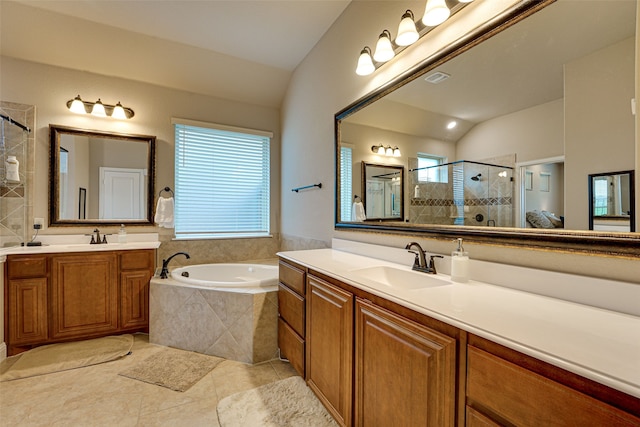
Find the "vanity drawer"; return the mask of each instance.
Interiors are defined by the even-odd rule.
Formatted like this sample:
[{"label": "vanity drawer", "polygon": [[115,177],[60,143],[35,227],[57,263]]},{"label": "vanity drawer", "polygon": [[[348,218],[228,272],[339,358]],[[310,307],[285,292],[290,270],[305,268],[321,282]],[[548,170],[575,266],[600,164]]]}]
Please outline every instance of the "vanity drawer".
[{"label": "vanity drawer", "polygon": [[304,353],[304,340],[300,338],[290,326],[280,317],[278,319],[278,344],[281,352],[281,356],[289,360],[289,361],[296,371],[304,378],[305,374],[304,368],[305,364]]},{"label": "vanity drawer", "polygon": [[639,426],[640,420],[616,408],[547,378],[472,346],[468,346],[467,382],[467,405],[481,409],[488,416],[495,415],[496,419],[505,420],[514,425],[523,426],[563,425],[590,426]]},{"label": "vanity drawer", "polygon": [[120,256],[120,270],[153,270],[154,266],[154,254],[152,250],[129,250],[121,252]]},{"label": "vanity drawer", "polygon": [[306,288],[305,283],[305,271],[301,269],[297,268],[290,264],[279,261],[279,278],[280,282],[286,285],[291,289],[295,291],[300,295],[304,297]]},{"label": "vanity drawer", "polygon": [[33,255],[23,256],[15,256],[12,255],[8,256],[7,269],[9,279],[47,277],[47,259],[46,255],[38,256]]},{"label": "vanity drawer", "polygon": [[284,285],[280,284],[279,286],[278,299],[278,306],[280,315],[284,321],[292,327],[297,334],[304,338],[305,332],[305,299]]}]

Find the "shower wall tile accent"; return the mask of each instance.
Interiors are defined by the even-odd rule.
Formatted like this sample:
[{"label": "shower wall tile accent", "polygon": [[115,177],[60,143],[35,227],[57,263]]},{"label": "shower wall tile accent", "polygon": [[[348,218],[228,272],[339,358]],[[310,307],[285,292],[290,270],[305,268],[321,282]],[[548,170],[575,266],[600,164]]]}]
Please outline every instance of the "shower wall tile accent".
[{"label": "shower wall tile accent", "polygon": [[[30,237],[31,227],[33,220],[33,191],[35,168],[35,107],[31,105],[0,101],[0,110],[4,116],[8,116],[31,129],[31,133],[26,133],[16,126],[4,121],[0,125],[3,126],[4,132],[0,141],[0,166],[0,246],[11,246],[18,245]],[[13,183],[5,181],[5,160],[8,155],[15,155],[19,163],[20,183]]]},{"label": "shower wall tile accent", "polygon": [[277,358],[277,291],[255,294],[219,291],[215,290],[184,287],[154,282],[150,286],[150,319],[149,332],[150,342],[158,344],[249,363],[256,363]]}]

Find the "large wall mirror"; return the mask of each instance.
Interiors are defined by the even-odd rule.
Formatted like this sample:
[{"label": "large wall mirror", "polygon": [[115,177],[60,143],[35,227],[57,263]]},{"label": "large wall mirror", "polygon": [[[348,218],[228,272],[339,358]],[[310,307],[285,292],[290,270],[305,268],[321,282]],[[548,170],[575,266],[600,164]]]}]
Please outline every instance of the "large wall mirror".
[{"label": "large wall mirror", "polygon": [[152,225],[154,190],[155,136],[121,134],[50,125],[50,181],[49,222],[51,226],[58,226],[88,224],[111,224]]},{"label": "large wall mirror", "polygon": [[[480,241],[497,241],[508,244],[639,255],[640,235],[614,229],[590,231],[588,175],[616,170],[634,170],[636,154],[635,120],[631,105],[635,94],[636,0],[607,1],[547,0],[534,2],[524,1],[408,72],[352,104],[336,114],[337,190],[336,229],[352,228],[429,233],[448,237],[465,235]],[[371,151],[371,145],[397,146],[402,154],[392,160],[406,168],[404,216],[394,223],[373,224],[353,223],[340,205],[342,193],[351,191],[355,183],[346,179],[345,168],[357,168],[361,162],[379,163],[387,157]],[[351,157],[350,164],[344,161],[345,154]],[[542,215],[546,221],[532,220]]]}]

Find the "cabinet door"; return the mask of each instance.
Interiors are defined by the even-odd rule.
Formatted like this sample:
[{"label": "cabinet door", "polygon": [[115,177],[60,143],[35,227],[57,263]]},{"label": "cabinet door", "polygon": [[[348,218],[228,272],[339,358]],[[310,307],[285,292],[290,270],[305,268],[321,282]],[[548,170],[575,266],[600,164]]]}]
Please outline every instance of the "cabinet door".
[{"label": "cabinet door", "polygon": [[353,361],[353,295],[318,278],[308,275],[307,280],[307,332],[306,336],[307,350],[306,369],[308,385],[312,389],[338,422],[344,426],[350,426],[352,422],[352,383]]},{"label": "cabinet door", "polygon": [[17,279],[8,281],[8,341],[11,346],[29,344],[41,342],[47,339],[47,278],[36,278],[34,279]]},{"label": "cabinet door", "polygon": [[121,273],[121,329],[144,327],[148,327],[149,319],[149,284],[152,274],[151,270],[142,270],[138,271],[125,271]]},{"label": "cabinet door", "polygon": [[455,363],[456,340],[374,305],[370,302],[358,299],[356,303],[355,398],[355,426],[453,426],[455,415]]},{"label": "cabinet door", "polygon": [[117,331],[118,327],[118,289],[117,258],[115,252],[75,255],[62,255],[52,257],[51,300],[53,313],[51,318],[53,339],[95,335]]}]

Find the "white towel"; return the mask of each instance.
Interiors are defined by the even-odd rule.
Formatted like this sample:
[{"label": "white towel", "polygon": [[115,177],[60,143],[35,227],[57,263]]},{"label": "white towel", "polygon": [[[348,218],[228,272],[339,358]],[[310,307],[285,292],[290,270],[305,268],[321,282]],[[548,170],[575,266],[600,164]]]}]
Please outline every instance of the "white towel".
[{"label": "white towel", "polygon": [[352,220],[356,222],[361,222],[365,220],[366,220],[366,218],[364,206],[362,202],[354,202],[352,206]]},{"label": "white towel", "polygon": [[159,227],[170,228],[174,228],[174,199],[171,197],[167,198],[159,197],[157,203],[155,216],[154,221]]}]

